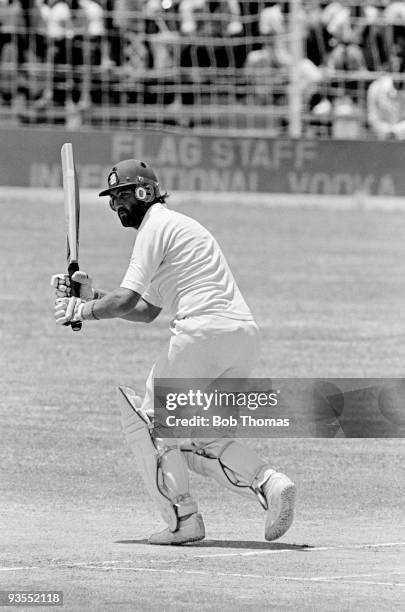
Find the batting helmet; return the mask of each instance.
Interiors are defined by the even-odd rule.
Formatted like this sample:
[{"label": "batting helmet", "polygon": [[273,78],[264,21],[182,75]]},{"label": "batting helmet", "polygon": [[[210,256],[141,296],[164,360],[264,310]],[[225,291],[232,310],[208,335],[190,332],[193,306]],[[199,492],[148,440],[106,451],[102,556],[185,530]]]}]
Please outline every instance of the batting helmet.
[{"label": "batting helmet", "polygon": [[131,187],[135,187],[135,194],[136,198],[147,203],[156,202],[161,196],[158,179],[153,169],[143,161],[131,159],[121,161],[114,166],[108,176],[108,188],[100,192],[98,196],[106,196],[111,194],[111,192],[119,188]]}]

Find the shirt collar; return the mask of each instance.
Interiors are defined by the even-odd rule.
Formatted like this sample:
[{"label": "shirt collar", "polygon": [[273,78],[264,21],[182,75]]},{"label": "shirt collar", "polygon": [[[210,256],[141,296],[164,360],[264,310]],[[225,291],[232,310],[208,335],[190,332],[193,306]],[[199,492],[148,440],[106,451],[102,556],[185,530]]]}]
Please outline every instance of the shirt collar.
[{"label": "shirt collar", "polygon": [[155,203],[149,207],[144,216],[140,226],[139,225],[138,231],[142,228],[150,217],[156,214],[157,214],[163,210],[167,209],[167,205],[160,203]]}]

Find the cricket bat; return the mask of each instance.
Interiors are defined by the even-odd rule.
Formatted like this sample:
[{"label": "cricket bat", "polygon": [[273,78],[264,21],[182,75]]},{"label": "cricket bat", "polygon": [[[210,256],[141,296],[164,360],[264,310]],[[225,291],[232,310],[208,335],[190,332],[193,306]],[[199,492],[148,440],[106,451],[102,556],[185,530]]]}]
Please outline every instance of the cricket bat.
[{"label": "cricket bat", "polygon": [[[71,143],[64,143],[61,149],[61,157],[63,181],[64,201],[65,216],[67,236],[67,268],[70,279],[74,273],[79,270],[79,265],[78,261],[79,253],[79,234],[80,212],[80,204],[78,180],[74,163],[73,152],[73,148]],[[80,284],[71,280],[71,296],[80,297]],[[65,325],[71,325],[73,331],[79,331],[82,326],[81,320],[80,322],[68,323]]]}]

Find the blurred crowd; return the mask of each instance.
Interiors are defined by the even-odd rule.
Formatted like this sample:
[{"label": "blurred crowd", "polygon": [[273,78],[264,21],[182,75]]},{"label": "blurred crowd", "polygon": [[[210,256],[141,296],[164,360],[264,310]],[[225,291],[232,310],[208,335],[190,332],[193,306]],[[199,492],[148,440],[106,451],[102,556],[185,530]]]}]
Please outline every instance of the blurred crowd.
[{"label": "blurred crowd", "polygon": [[[369,126],[377,136],[402,138],[405,130],[394,127],[405,120],[405,105],[402,101],[402,74],[405,69],[405,1],[376,0],[370,4],[365,2],[302,0],[300,12],[290,1],[270,2],[259,0],[0,0],[0,102],[11,105],[17,96],[27,106],[39,110],[51,105],[84,109],[96,105],[135,104],[190,105],[212,101],[212,91],[217,91],[216,101],[230,101],[258,106],[282,106],[287,104],[288,84],[293,75],[306,111],[312,122],[328,121],[331,116],[365,114]],[[301,59],[297,62],[296,40],[302,40]]]}]

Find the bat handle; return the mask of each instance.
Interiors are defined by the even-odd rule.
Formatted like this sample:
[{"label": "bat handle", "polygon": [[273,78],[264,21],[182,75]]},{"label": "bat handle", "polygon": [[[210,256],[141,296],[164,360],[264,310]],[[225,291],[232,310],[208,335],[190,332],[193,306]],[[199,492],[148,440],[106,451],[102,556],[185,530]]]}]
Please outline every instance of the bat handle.
[{"label": "bat handle", "polygon": [[[80,297],[80,283],[72,281],[72,277],[75,272],[79,270],[79,265],[76,261],[70,263],[68,267],[68,272],[71,283],[71,296],[76,297]],[[82,321],[71,322],[70,324],[73,331],[80,331],[82,327]]]}]

